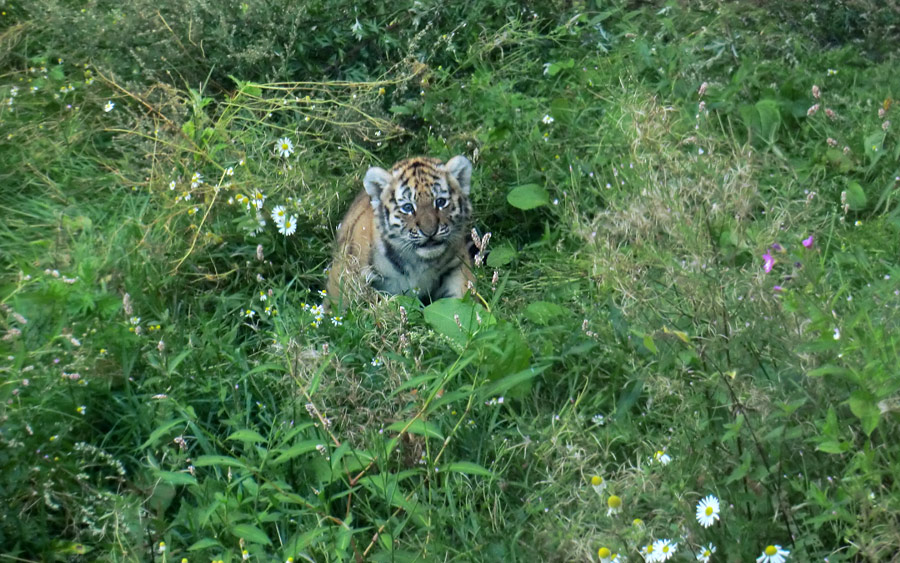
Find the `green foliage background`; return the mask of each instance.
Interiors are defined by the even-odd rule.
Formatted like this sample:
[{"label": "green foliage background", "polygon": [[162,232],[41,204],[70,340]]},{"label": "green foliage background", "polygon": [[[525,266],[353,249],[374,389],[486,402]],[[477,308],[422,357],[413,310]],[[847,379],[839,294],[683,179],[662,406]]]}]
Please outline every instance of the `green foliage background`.
[{"label": "green foliage background", "polygon": [[[898,11],[889,2],[477,2],[97,1],[0,2],[0,499],[0,553],[13,560],[597,561],[600,546],[638,561],[640,548],[661,537],[678,543],[673,560],[694,561],[701,546],[716,545],[713,561],[754,561],[767,545],[781,545],[795,561],[890,561],[900,541],[898,470],[900,255],[900,150],[896,130]],[[317,320],[335,226],[359,189],[365,168],[418,154],[469,157],[475,164],[473,199],[479,233],[491,232],[487,262],[476,272],[478,297],[423,306],[409,298],[380,296]],[[720,521],[704,529],[693,516],[698,501],[711,493],[721,500]],[[276,204],[298,219],[294,236],[280,235],[269,215]],[[295,147],[287,158],[274,149],[283,137]],[[607,510],[611,494],[624,500],[620,514]]]}]

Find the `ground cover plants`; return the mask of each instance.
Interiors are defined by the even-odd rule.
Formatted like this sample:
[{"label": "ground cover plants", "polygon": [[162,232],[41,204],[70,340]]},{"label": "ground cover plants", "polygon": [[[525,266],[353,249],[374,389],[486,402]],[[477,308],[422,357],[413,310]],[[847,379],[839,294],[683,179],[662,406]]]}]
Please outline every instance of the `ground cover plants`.
[{"label": "ground cover plants", "polygon": [[[0,558],[12,561],[891,561],[897,558],[900,385],[900,146],[897,135],[897,9],[872,3],[476,2],[89,2],[0,3],[0,495]],[[486,259],[476,269],[477,295],[428,305],[403,297],[375,296],[338,313],[322,307],[333,234],[367,167],[418,154],[472,159],[477,238]]]}]

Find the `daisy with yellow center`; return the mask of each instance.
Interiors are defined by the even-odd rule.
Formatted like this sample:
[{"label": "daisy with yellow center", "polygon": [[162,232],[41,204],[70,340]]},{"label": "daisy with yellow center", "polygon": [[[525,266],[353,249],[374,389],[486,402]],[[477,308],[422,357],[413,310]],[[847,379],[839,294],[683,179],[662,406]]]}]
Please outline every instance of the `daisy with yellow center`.
[{"label": "daisy with yellow center", "polygon": [[780,545],[769,545],[764,550],[761,556],[756,559],[756,563],[784,563],[790,552],[787,550],[782,549]]},{"label": "daisy with yellow center", "polygon": [[591,485],[594,490],[597,494],[602,494],[602,493],[606,486],[606,482],[602,477],[598,475],[591,476]]},{"label": "daisy with yellow center", "polygon": [[296,216],[292,216],[285,220],[278,227],[278,232],[286,236],[291,236],[296,231],[297,225],[297,220]]},{"label": "daisy with yellow center", "polygon": [[720,509],[720,504],[718,499],[714,495],[709,495],[701,500],[696,507],[696,519],[705,529],[711,526],[720,519],[719,513]]},{"label": "daisy with yellow center", "polygon": [[698,552],[696,558],[698,562],[705,563],[709,563],[712,555],[716,551],[716,547],[710,543],[706,547],[702,547]]},{"label": "daisy with yellow center", "polygon": [[276,225],[280,225],[284,222],[287,217],[285,207],[280,205],[274,208],[272,212],[272,219],[275,221]]},{"label": "daisy with yellow center", "polygon": [[266,196],[262,192],[258,190],[253,193],[252,202],[254,206],[255,206],[257,210],[261,210],[266,199]]},{"label": "daisy with yellow center", "polygon": [[677,543],[673,543],[668,539],[659,539],[654,542],[653,546],[656,557],[655,561],[662,562],[666,561],[674,555],[677,549]]},{"label": "daisy with yellow center", "polygon": [[620,563],[621,559],[619,555],[615,553],[612,553],[610,549],[606,547],[601,547],[598,551],[598,556],[601,563]]},{"label": "daisy with yellow center", "polygon": [[620,513],[622,510],[622,500],[619,496],[615,495],[611,495],[608,499],[608,511],[607,515],[610,516]]},{"label": "daisy with yellow center", "polygon": [[276,151],[281,157],[286,158],[290,156],[294,151],[294,147],[292,141],[286,137],[278,139],[276,146]]}]

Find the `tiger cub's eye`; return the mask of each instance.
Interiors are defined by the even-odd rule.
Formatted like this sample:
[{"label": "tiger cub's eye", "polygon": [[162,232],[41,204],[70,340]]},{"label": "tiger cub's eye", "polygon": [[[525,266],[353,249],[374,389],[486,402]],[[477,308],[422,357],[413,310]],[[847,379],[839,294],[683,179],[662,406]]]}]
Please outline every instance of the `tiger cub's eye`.
[{"label": "tiger cub's eye", "polygon": [[413,212],[414,210],[414,206],[410,203],[406,203],[401,207],[401,211],[404,213],[409,214]]},{"label": "tiger cub's eye", "polygon": [[435,201],[435,206],[439,209],[440,209],[447,206],[448,202],[445,198],[437,198]]}]

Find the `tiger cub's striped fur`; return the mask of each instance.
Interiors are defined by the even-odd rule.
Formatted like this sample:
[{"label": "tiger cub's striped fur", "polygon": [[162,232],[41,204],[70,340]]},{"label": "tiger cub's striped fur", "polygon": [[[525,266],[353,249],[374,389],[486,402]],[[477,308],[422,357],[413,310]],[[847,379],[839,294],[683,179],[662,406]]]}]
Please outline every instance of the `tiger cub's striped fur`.
[{"label": "tiger cub's striped fur", "polygon": [[435,158],[417,157],[398,162],[388,171],[378,167],[369,168],[364,179],[365,190],[356,197],[338,229],[336,249],[328,283],[328,294],[334,306],[345,306],[348,296],[358,291],[364,283],[391,294],[414,294],[426,302],[445,297],[462,297],[469,281],[473,281],[470,258],[466,246],[466,236],[471,214],[470,193],[472,164],[463,156],[456,156],[445,164]]}]

